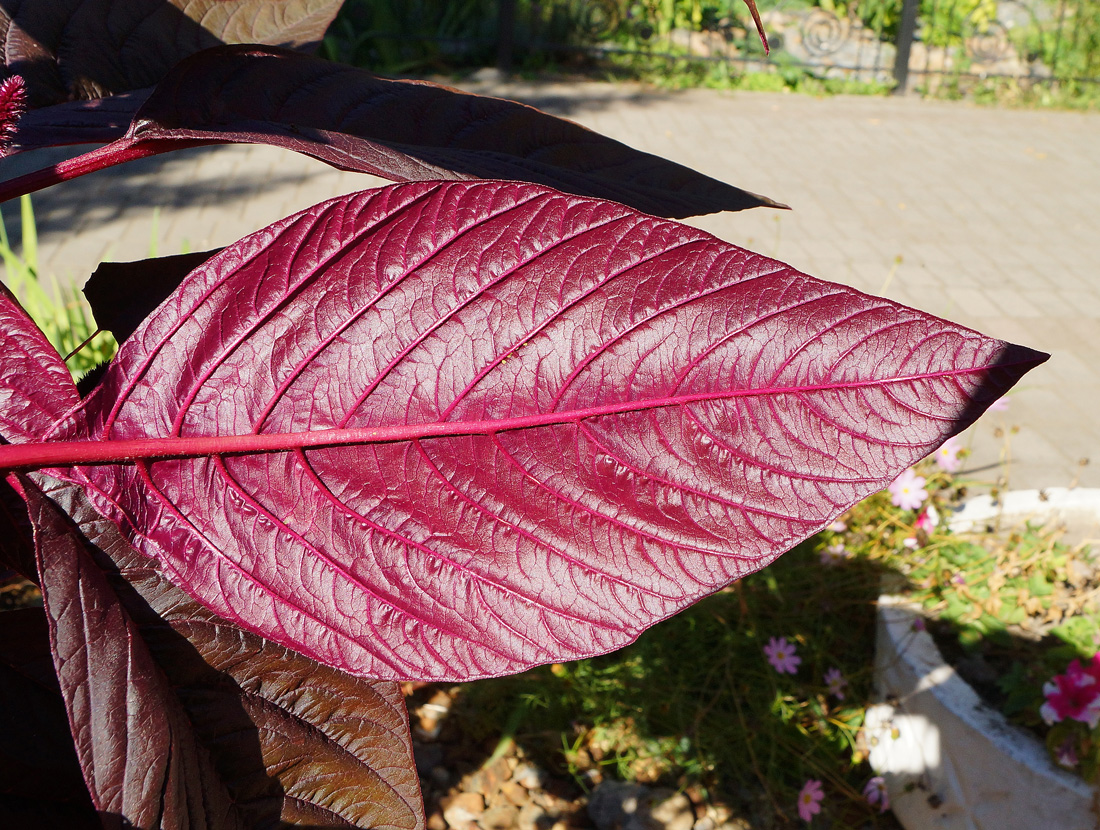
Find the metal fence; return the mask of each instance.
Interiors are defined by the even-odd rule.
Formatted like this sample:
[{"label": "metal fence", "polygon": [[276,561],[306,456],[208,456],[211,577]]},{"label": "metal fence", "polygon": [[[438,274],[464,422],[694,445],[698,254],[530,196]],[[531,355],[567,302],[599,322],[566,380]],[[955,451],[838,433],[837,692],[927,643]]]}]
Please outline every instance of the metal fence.
[{"label": "metal fence", "polygon": [[[662,62],[736,74],[748,71],[800,73],[820,78],[864,81],[930,90],[948,84],[964,92],[969,84],[1003,78],[1025,86],[1100,83],[1100,0],[759,0],[758,4],[773,48],[767,59],[742,0],[439,0],[413,0],[402,6],[407,23],[401,31],[379,27],[368,20],[370,7],[388,7],[386,19],[393,23],[397,0],[358,0],[360,41],[386,43],[387,53],[405,55],[408,65],[416,64],[415,45],[430,42],[436,61],[496,62],[502,68],[586,60],[660,69]],[[433,17],[435,5],[445,10]],[[359,60],[371,65],[375,57]]]}]

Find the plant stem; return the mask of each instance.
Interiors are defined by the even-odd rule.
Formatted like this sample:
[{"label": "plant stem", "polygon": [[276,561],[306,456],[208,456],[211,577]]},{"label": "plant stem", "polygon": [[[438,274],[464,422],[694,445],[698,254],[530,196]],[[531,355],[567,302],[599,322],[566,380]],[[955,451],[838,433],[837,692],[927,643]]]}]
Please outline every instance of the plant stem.
[{"label": "plant stem", "polygon": [[115,141],[75,157],[7,181],[0,184],[0,202],[4,202],[89,173],[127,162],[193,146],[203,146],[220,142],[195,139],[183,140],[142,140],[125,136]]}]

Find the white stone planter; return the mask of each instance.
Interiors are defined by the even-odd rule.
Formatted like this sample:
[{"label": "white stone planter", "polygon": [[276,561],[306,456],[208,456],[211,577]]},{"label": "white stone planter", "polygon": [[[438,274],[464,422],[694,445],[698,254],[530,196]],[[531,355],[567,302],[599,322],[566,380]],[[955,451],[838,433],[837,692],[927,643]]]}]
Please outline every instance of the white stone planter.
[{"label": "white stone planter", "polygon": [[[1049,828],[1060,830],[1095,830],[1100,827],[1100,793],[1051,761],[1044,746],[1032,735],[1007,723],[1004,717],[981,702],[977,694],[944,662],[929,633],[914,628],[917,612],[898,597],[880,597],[875,668],[880,703],[868,708],[866,723],[872,767],[885,778],[895,814],[907,830],[1033,830]],[[977,500],[951,519],[953,529],[976,529],[993,520],[1006,526],[1022,520],[1068,519],[1076,525],[1083,516],[1086,525],[1100,518],[1100,490],[1049,491],[1044,501],[1035,490],[1006,495],[999,506],[987,499]]]}]

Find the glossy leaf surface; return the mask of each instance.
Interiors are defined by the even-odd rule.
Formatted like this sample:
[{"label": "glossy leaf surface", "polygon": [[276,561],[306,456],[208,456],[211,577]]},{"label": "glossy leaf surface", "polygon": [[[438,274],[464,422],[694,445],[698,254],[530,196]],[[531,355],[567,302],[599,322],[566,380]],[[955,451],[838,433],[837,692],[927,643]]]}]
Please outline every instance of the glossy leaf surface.
[{"label": "glossy leaf surface", "polygon": [[[374,174],[395,181],[489,178],[541,183],[568,192],[618,201],[657,216],[679,217],[778,204],[665,159],[639,151],[579,125],[515,102],[465,93],[426,82],[384,80],[365,71],[289,51],[230,45],[201,53],[179,64],[136,112],[131,128],[117,142],[71,161],[27,189],[3,190],[2,198],[143,156],[209,143],[263,143],[306,154],[338,168]],[[80,113],[65,109],[57,113],[59,143],[73,136]],[[119,104],[104,112],[89,113],[89,132],[105,135],[108,113],[118,114]],[[48,139],[48,126],[33,120],[29,135],[17,132],[17,143]]]},{"label": "glossy leaf surface", "polygon": [[9,72],[26,77],[32,106],[45,106],[75,99],[92,99],[149,86],[158,82],[175,63],[196,52],[223,43],[256,43],[305,48],[316,47],[343,0],[16,0],[0,4],[0,58]]},{"label": "glossy leaf surface", "polygon": [[52,437],[83,443],[0,448],[0,464],[12,465],[23,450],[54,452],[53,459],[142,457],[138,462],[81,467],[66,474],[85,484],[98,509],[120,523],[134,544],[209,608],[239,624],[347,671],[382,678],[476,677],[607,651],[716,588],[763,566],[960,430],[1044,356],[842,286],[825,283],[676,223],[529,185],[486,182],[402,185],[322,203],[233,245],[197,269],[124,345],[102,383]]},{"label": "glossy leaf surface", "polygon": [[42,478],[45,493],[29,484],[27,494],[37,528],[47,608],[55,629],[59,669],[87,778],[101,811],[141,827],[268,827],[284,822],[313,827],[347,826],[393,830],[419,830],[423,817],[402,695],[396,684],[350,677],[250,634],[210,614],[159,575],[154,564],[133,550],[113,526],[90,507],[79,489]]}]

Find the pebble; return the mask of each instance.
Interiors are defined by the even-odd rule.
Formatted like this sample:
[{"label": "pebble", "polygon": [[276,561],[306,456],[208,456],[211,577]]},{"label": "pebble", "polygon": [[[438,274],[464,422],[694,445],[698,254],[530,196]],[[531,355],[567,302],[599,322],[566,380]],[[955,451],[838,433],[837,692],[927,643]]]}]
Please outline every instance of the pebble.
[{"label": "pebble", "polygon": [[528,803],[520,809],[517,822],[518,830],[538,830],[540,822],[547,814],[541,807],[533,803]]},{"label": "pebble", "polygon": [[471,824],[477,822],[481,817],[484,811],[484,800],[480,793],[462,792],[447,797],[442,800],[443,816],[448,826],[454,830],[468,830]]},{"label": "pebble", "polygon": [[535,766],[530,764],[521,764],[515,768],[513,775],[513,779],[528,790],[534,790],[544,786],[546,779],[546,774]]},{"label": "pebble", "polygon": [[518,824],[519,810],[513,805],[504,805],[491,808],[485,811],[478,823],[483,830],[510,830]]},{"label": "pebble", "polygon": [[599,830],[692,830],[696,822],[694,807],[685,794],[666,789],[654,789],[644,785],[613,781],[607,781],[595,788],[590,797],[588,807],[589,816]]}]

